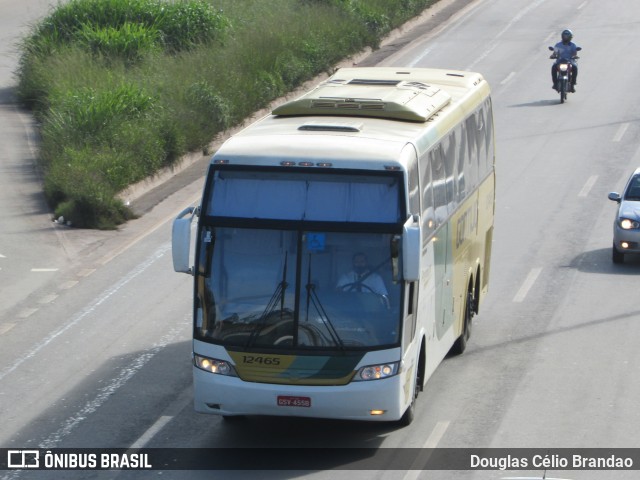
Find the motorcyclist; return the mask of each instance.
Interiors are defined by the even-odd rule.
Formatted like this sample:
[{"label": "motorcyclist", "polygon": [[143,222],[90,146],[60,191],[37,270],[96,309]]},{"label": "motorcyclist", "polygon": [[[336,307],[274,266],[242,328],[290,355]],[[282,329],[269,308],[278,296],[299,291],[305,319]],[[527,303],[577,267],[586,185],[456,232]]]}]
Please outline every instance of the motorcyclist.
[{"label": "motorcyclist", "polygon": [[572,75],[570,89],[571,92],[575,92],[575,87],[578,74],[578,68],[576,59],[578,48],[572,41],[573,35],[572,31],[566,28],[561,34],[561,41],[556,44],[553,49],[553,53],[551,57],[557,59],[555,63],[552,66],[551,71],[553,84],[551,88],[558,90],[557,70],[556,65],[562,60],[567,60],[572,66]]}]

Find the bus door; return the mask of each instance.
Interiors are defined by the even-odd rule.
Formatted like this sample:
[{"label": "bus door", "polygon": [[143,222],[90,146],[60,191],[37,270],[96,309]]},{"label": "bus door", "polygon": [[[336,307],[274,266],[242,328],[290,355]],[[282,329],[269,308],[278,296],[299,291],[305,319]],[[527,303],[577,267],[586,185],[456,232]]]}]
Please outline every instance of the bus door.
[{"label": "bus door", "polygon": [[448,221],[450,204],[452,198],[449,191],[452,186],[447,184],[452,180],[447,171],[441,143],[430,152],[429,161],[431,167],[436,231],[433,243],[434,255],[435,284],[436,288],[435,296],[436,311],[436,334],[439,340],[453,323],[453,284],[452,251],[450,243],[452,233],[450,222]]}]

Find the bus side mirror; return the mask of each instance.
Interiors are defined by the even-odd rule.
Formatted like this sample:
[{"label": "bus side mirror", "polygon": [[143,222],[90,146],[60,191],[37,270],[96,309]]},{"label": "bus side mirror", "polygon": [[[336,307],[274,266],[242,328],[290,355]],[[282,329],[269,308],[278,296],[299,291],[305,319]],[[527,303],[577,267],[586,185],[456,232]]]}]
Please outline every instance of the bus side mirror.
[{"label": "bus side mirror", "polygon": [[420,219],[418,215],[412,215],[405,223],[403,227],[403,279],[408,282],[418,281],[420,277],[421,267],[420,269],[421,251],[421,230]]},{"label": "bus side mirror", "polygon": [[[177,272],[192,274],[195,272],[190,264],[191,228],[192,220],[197,214],[197,209],[194,207],[189,207],[181,212],[173,222],[172,231],[172,254],[174,270]],[[185,218],[187,215],[192,216]]]}]

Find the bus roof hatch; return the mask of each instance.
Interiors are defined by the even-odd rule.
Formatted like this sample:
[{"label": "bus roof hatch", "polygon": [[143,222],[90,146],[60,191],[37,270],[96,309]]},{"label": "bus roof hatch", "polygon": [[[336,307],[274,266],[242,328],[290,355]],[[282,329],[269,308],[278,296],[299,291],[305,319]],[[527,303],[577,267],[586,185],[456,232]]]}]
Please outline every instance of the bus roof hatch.
[{"label": "bus roof hatch", "polygon": [[334,77],[320,85],[310,92],[297,99],[275,108],[272,113],[281,116],[310,116],[321,115],[344,116],[362,116],[422,122],[426,121],[451,101],[450,95],[438,87],[419,82],[393,79],[388,80],[372,79],[338,79]]}]

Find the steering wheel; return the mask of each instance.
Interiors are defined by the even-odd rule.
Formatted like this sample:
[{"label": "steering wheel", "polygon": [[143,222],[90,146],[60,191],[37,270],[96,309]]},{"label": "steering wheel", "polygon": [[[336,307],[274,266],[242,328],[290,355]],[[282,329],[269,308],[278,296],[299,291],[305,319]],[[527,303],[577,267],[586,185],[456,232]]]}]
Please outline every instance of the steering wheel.
[{"label": "steering wheel", "polygon": [[368,293],[371,293],[380,295],[376,292],[370,287],[362,282],[352,282],[343,285],[339,287],[340,290],[344,292],[352,292],[359,288],[365,288]]},{"label": "steering wheel", "polygon": [[343,292],[354,292],[358,288],[364,288],[367,290],[359,293],[373,294],[377,296],[382,306],[388,310],[391,308],[388,296],[384,294],[381,294],[375,291],[369,286],[361,282],[354,282],[348,283],[339,287],[339,290]]}]

